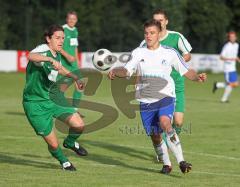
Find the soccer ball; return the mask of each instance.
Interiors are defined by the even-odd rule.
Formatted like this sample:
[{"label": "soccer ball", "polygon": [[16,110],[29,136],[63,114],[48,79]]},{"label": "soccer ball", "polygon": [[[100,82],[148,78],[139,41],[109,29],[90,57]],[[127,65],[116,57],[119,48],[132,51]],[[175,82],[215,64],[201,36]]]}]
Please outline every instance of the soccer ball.
[{"label": "soccer ball", "polygon": [[110,69],[116,61],[115,61],[113,56],[111,52],[109,50],[105,49],[100,49],[98,50],[93,54],[92,59],[93,64],[95,68],[101,71],[106,71]]}]

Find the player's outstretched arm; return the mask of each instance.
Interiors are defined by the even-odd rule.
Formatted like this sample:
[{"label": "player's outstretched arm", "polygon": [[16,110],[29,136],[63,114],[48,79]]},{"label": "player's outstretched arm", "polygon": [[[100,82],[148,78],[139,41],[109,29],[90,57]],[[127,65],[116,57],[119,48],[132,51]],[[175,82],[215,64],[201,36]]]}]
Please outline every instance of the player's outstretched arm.
[{"label": "player's outstretched arm", "polygon": [[62,55],[66,58],[68,62],[75,62],[76,60],[77,59],[73,56],[67,53],[65,50],[61,49],[60,51],[61,55]]},{"label": "player's outstretched arm", "polygon": [[189,62],[191,59],[191,54],[189,53],[185,54],[183,56],[185,62]]},{"label": "player's outstretched arm", "polygon": [[108,76],[109,78],[109,79],[113,80],[115,77],[124,78],[128,76],[128,72],[127,69],[126,69],[123,67],[117,67],[113,69],[109,72]]},{"label": "player's outstretched arm", "polygon": [[45,62],[49,61],[50,57],[45,56],[38,53],[30,53],[28,56],[28,60],[32,62]]},{"label": "player's outstretched arm", "polygon": [[207,76],[206,73],[197,74],[194,70],[190,69],[189,69],[187,73],[184,74],[184,76],[190,80],[200,82],[205,82],[207,80]]}]

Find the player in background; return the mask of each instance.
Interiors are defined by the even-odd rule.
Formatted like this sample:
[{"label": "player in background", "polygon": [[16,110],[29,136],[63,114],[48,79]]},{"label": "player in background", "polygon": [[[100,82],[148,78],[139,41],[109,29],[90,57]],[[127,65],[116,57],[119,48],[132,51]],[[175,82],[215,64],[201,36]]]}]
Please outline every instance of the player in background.
[{"label": "player in background", "polygon": [[238,78],[236,68],[236,61],[240,62],[240,60],[238,54],[239,49],[239,45],[237,42],[237,37],[236,32],[232,31],[228,33],[228,41],[223,47],[220,55],[220,59],[224,61],[224,66],[225,82],[215,82],[213,86],[213,93],[215,93],[218,88],[225,88],[224,94],[223,95],[221,99],[221,102],[224,103],[228,102],[230,100],[228,100],[233,88],[237,87],[238,85]]},{"label": "player in background", "polygon": [[75,171],[75,167],[69,161],[62,151],[61,147],[59,145],[56,134],[53,127],[53,118],[56,118],[62,121],[69,126],[69,135],[65,138],[63,146],[74,151],[79,155],[87,155],[87,151],[79,145],[76,141],[84,130],[84,123],[81,117],[76,112],[74,108],[70,107],[63,107],[56,104],[50,97],[51,94],[59,95],[56,92],[60,89],[51,89],[58,86],[56,84],[58,74],[68,77],[74,80],[79,88],[82,89],[83,85],[78,76],[72,73],[62,66],[60,62],[61,58],[60,52],[64,41],[64,32],[62,26],[52,25],[46,31],[44,35],[45,40],[45,44],[40,45],[30,52],[28,57],[29,61],[26,71],[26,82],[23,94],[23,105],[25,113],[29,122],[37,134],[43,138],[48,145],[48,149],[52,156],[58,160],[64,170]]},{"label": "player in background", "polygon": [[133,50],[131,60],[123,67],[118,67],[111,70],[108,75],[111,80],[117,77],[123,78],[132,76],[133,72],[137,72],[137,80],[138,78],[136,93],[137,99],[140,103],[140,112],[143,125],[147,135],[151,137],[153,144],[156,145],[155,149],[162,154],[163,162],[163,167],[161,172],[165,174],[169,174],[172,168],[168,153],[168,150],[165,141],[163,141],[161,136],[162,130],[166,133],[166,140],[169,146],[169,148],[173,153],[176,158],[180,168],[183,173],[189,172],[193,166],[184,160],[180,141],[174,128],[172,128],[171,121],[173,116],[175,105],[175,89],[174,82],[170,75],[174,67],[180,74],[182,76],[184,76],[193,81],[202,82],[206,80],[206,74],[196,74],[195,70],[188,69],[183,59],[175,49],[160,45],[159,42],[159,35],[161,31],[161,24],[155,20],[149,20],[144,25],[144,35],[147,47],[139,47]]},{"label": "player in background", "polygon": [[[63,56],[61,61],[63,66],[70,71],[75,73],[76,74],[81,75],[78,65],[79,64],[78,49],[78,31],[76,27],[74,26],[76,25],[78,20],[77,14],[75,11],[71,11],[67,13],[66,20],[66,24],[63,25],[65,37],[63,45],[63,49],[60,51],[62,55]],[[80,99],[82,96],[82,90],[79,90],[76,84],[75,83],[75,87],[72,98],[73,98],[73,107],[78,108],[79,106]],[[67,89],[73,82],[74,81],[70,78],[65,78],[61,87],[61,89],[64,93]]]},{"label": "player in background", "polygon": [[[193,49],[187,40],[181,33],[174,31],[167,30],[168,21],[168,17],[166,11],[161,9],[158,9],[153,12],[153,19],[161,23],[162,30],[160,33],[160,37],[159,41],[161,45],[163,45],[171,47],[177,50],[182,56],[185,61],[186,62],[190,61],[191,57],[190,51]],[[185,88],[184,77],[180,76],[179,72],[177,72],[174,68],[170,76],[173,78],[175,84],[176,102],[175,111],[174,113],[173,126],[177,133],[178,134],[180,134],[184,119],[185,103]],[[161,162],[161,154],[157,153],[157,160]],[[143,41],[140,45],[140,46],[144,46],[145,45],[145,41]],[[163,135],[164,140],[166,140],[166,135],[164,132]]]}]

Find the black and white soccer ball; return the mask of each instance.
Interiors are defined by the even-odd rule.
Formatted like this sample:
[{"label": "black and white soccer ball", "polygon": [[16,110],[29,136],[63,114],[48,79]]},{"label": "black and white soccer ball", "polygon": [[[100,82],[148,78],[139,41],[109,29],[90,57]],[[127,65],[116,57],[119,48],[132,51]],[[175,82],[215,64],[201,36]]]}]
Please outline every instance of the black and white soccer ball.
[{"label": "black and white soccer ball", "polygon": [[93,56],[92,59],[93,64],[95,68],[101,71],[106,71],[110,69],[116,61],[112,54],[109,50],[105,49],[100,49],[96,51]]}]

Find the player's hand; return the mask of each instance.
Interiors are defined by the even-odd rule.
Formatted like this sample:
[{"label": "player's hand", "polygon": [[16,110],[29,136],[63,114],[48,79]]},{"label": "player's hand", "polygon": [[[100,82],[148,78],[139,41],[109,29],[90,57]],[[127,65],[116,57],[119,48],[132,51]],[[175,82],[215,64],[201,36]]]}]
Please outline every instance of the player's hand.
[{"label": "player's hand", "polygon": [[57,61],[52,58],[49,59],[51,60],[49,60],[53,66],[53,67],[55,70],[59,70],[62,69],[62,65]]},{"label": "player's hand", "polygon": [[115,78],[115,74],[112,69],[108,74],[108,78],[112,80]]},{"label": "player's hand", "polygon": [[84,82],[80,80],[76,80],[76,84],[78,89],[80,90],[84,90],[85,88],[85,83]]},{"label": "player's hand", "polygon": [[202,74],[198,74],[198,82],[205,82],[207,79],[207,74],[205,73],[200,73]]}]

